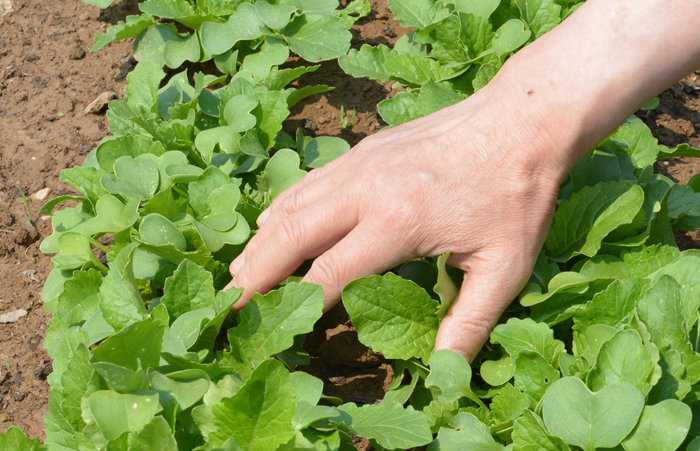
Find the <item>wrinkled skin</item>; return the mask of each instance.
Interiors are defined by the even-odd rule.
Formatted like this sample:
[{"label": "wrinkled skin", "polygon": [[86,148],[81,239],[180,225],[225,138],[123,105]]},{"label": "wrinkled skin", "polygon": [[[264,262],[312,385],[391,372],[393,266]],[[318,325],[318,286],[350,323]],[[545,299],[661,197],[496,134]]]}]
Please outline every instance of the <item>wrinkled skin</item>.
[{"label": "wrinkled skin", "polygon": [[464,283],[450,313],[441,325],[437,341],[437,348],[454,348],[471,357],[480,348],[500,315],[527,280],[548,229],[559,183],[566,171],[563,165],[556,169],[533,157],[541,152],[523,153],[519,139],[529,139],[503,127],[493,128],[488,105],[494,99],[481,92],[461,104],[367,138],[345,155],[322,168],[316,170],[278,197],[258,221],[260,230],[247,247],[244,255],[231,263],[236,285],[246,288],[238,307],[242,307],[255,292],[269,290],[290,274],[305,260],[316,258],[303,281],[323,285],[327,310],[338,301],[344,285],[355,279],[384,271],[419,256],[435,256],[451,251],[448,263],[465,271]]},{"label": "wrinkled skin", "polygon": [[342,157],[313,172],[277,198],[259,219],[260,231],[231,265],[232,285],[246,288],[235,308],[242,308],[254,293],[268,291],[292,273],[305,260],[316,258],[304,280],[323,285],[327,309],[339,300],[341,288],[353,279],[381,272],[416,257],[435,256],[451,251],[449,263],[465,271],[464,283],[448,315],[440,325],[435,348],[451,348],[473,359],[501,314],[526,281],[549,228],[558,186],[574,163],[652,97],[700,66],[700,3],[675,0],[589,0],[560,25],[510,58],[491,83],[467,100],[426,117],[371,136]]}]

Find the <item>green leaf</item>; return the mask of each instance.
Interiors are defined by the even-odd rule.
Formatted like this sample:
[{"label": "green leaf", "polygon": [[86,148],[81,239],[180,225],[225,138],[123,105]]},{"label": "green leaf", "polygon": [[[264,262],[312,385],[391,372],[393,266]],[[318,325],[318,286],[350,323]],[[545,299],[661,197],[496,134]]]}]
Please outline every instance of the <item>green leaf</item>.
[{"label": "green leaf", "polygon": [[150,214],[143,218],[139,227],[139,232],[143,241],[155,245],[171,245],[176,249],[186,251],[187,243],[184,236],[180,231],[170,220],[159,214]]},{"label": "green leaf", "polygon": [[128,441],[129,451],[148,451],[152,450],[173,451],[178,451],[178,447],[169,425],[163,416],[157,416],[139,432],[129,434]]},{"label": "green leaf", "polygon": [[523,416],[518,419],[514,422],[512,437],[514,445],[514,449],[518,451],[569,451],[570,449],[562,439],[548,434],[540,418],[529,410],[524,412]]},{"label": "green leaf", "polygon": [[[120,136],[104,140],[100,144],[95,151],[95,155],[101,169],[107,172],[114,172],[114,164],[119,157],[128,156],[137,157],[137,156],[150,153],[159,156],[166,152],[161,144],[148,139],[142,136]],[[74,167],[71,171],[75,170]]]},{"label": "green leaf", "polygon": [[173,322],[170,328],[169,333],[180,341],[184,345],[186,349],[190,349],[197,341],[202,327],[216,316],[216,312],[211,308],[206,307],[184,313]]},{"label": "green leaf", "polygon": [[[286,62],[289,57],[289,48],[284,40],[279,38],[267,37],[263,43],[258,52],[250,54],[244,58],[240,71],[247,71],[251,73],[254,80],[264,80],[269,74],[273,68]],[[256,4],[256,8],[265,1]]]},{"label": "green leaf", "polygon": [[98,309],[99,301],[99,292],[103,277],[100,272],[93,269],[86,271],[76,271],[73,277],[65,282],[63,292],[58,296],[55,312],[55,317],[59,319],[62,323],[69,325],[80,324],[86,320]]},{"label": "green leaf", "polygon": [[271,4],[264,0],[258,0],[255,5],[258,15],[265,25],[274,30],[279,30],[285,27],[290,22],[292,14],[297,11],[297,6],[291,2],[282,2],[275,4]]},{"label": "green leaf", "polygon": [[504,357],[497,361],[487,360],[482,363],[480,370],[480,375],[485,382],[492,386],[500,386],[506,383],[514,376],[516,369],[515,363],[513,361],[510,357]]},{"label": "green leaf", "polygon": [[512,385],[507,384],[500,388],[493,399],[490,407],[494,424],[500,429],[510,426],[514,420],[521,416],[531,403],[528,396],[523,393]]},{"label": "green leaf", "polygon": [[104,9],[108,7],[112,4],[114,0],[84,0],[85,3],[88,4],[100,7],[100,8]]},{"label": "green leaf", "polygon": [[647,326],[652,342],[658,346],[661,353],[668,361],[672,359],[673,350],[678,353],[695,381],[699,379],[698,369],[700,364],[700,354],[694,352],[688,340],[684,325],[679,285],[672,277],[664,275],[646,289],[639,300],[637,310],[640,319]]},{"label": "green leaf", "polygon": [[448,74],[448,70],[442,69],[441,65],[435,60],[407,54],[399,54],[385,61],[384,66],[391,76],[391,78],[408,85],[419,86],[432,80],[439,80]]},{"label": "green leaf", "polygon": [[693,415],[689,406],[677,400],[668,399],[655,405],[649,405],[644,408],[638,424],[632,432],[622,443],[623,447],[627,450],[652,449],[660,451],[673,451],[679,448],[684,441],[690,428]]},{"label": "green leaf", "polygon": [[100,186],[100,180],[104,172],[100,169],[89,167],[79,167],[74,167],[61,170],[60,177],[61,181],[73,187],[82,194],[90,199],[94,203],[103,195],[107,192]]},{"label": "green leaf", "polygon": [[381,276],[372,276],[351,282],[342,290],[342,299],[357,331],[359,340],[364,344],[383,354],[388,358],[409,359],[414,356],[428,362],[433,351],[438,324],[436,312],[439,304],[416,284],[391,273]]},{"label": "green leaf", "polygon": [[346,54],[350,47],[351,33],[342,26],[342,19],[332,16],[326,18],[315,15],[304,14],[295,17],[293,21],[281,31],[281,35],[286,39],[291,50],[307,61],[313,62],[334,59]]},{"label": "green leaf", "polygon": [[299,169],[300,161],[299,155],[295,152],[289,149],[282,149],[275,153],[266,166],[263,176],[269,187],[270,199],[273,200],[282,192],[293,185],[300,180],[306,175],[306,171]]},{"label": "green leaf", "polygon": [[346,153],[350,149],[350,145],[342,138],[327,136],[321,136],[311,139],[304,147],[304,160],[303,167],[317,168],[321,167]]},{"label": "green leaf", "polygon": [[352,49],[345,55],[341,56],[338,60],[340,67],[348,74],[356,78],[360,78],[364,77],[383,82],[389,81],[391,74],[385,67],[385,63],[391,58],[398,54],[385,45],[372,46],[365,44],[358,50]]},{"label": "green leaf", "polygon": [[644,396],[638,389],[627,383],[611,385],[596,393],[591,393],[580,379],[573,377],[565,377],[551,385],[547,391],[543,404],[543,415],[545,424],[551,433],[564,439],[566,443],[580,447],[586,451],[593,451],[597,448],[611,448],[617,446],[635,427],[644,407]]},{"label": "green leaf", "polygon": [[255,127],[257,120],[255,116],[249,113],[260,104],[258,100],[254,95],[245,94],[236,96],[229,100],[224,109],[223,117],[232,131],[237,132],[243,132]]},{"label": "green leaf", "polygon": [[553,332],[545,323],[537,323],[529,318],[523,319],[511,318],[505,324],[501,324],[495,327],[491,334],[491,343],[500,343],[512,358],[517,358],[521,351],[528,350],[536,352],[552,365],[556,365],[559,355],[564,352],[564,343],[558,340],[554,339]]},{"label": "green leaf", "polygon": [[129,156],[125,156],[118,159],[114,162],[114,170],[115,174],[107,174],[102,177],[101,182],[104,189],[111,193],[120,194],[127,196],[134,196],[138,197],[142,200],[146,200],[152,198],[158,190],[159,184],[159,171],[157,166],[153,162],[141,159],[137,160]]},{"label": "green leaf", "polygon": [[172,320],[176,319],[185,313],[207,307],[211,307],[215,295],[212,274],[202,267],[188,260],[184,260],[178,267],[170,278],[166,279],[163,296],[161,299],[161,303],[166,306]]},{"label": "green leaf", "polygon": [[595,393],[608,386],[621,382],[626,382],[638,388],[644,395],[648,394],[652,387],[651,378],[654,371],[654,363],[648,350],[638,332],[634,330],[618,331],[609,341],[603,343],[597,355],[596,363],[589,373],[587,379],[587,384]]},{"label": "green leaf", "polygon": [[599,146],[612,151],[619,151],[627,153],[630,156],[635,167],[641,169],[653,164],[656,160],[659,153],[667,148],[658,144],[658,140],[653,135],[651,131],[640,119],[635,116],[631,116],[611,135]]},{"label": "green leaf", "polygon": [[289,114],[287,100],[284,93],[272,91],[265,94],[259,97],[260,103],[260,107],[254,110],[254,113],[258,119],[259,136],[260,142],[264,149],[268,150],[274,146],[276,137],[282,129],[282,124]]},{"label": "green leaf", "polygon": [[273,69],[268,77],[264,80],[264,84],[271,90],[282,90],[290,83],[307,73],[314,72],[321,66],[316,65],[314,66],[301,66],[293,68],[279,69]]},{"label": "green leaf", "polygon": [[132,257],[136,244],[132,243],[120,252],[115,261],[111,264],[109,273],[104,279],[100,288],[100,308],[106,321],[117,330],[121,329],[128,324],[143,319],[147,314],[142,298],[133,275],[133,262]]},{"label": "green leaf", "polygon": [[575,325],[573,330],[583,331],[596,324],[615,326],[626,317],[636,307],[636,303],[645,287],[649,283],[644,280],[643,279],[629,279],[617,280],[613,282],[603,291],[595,295],[592,300],[575,312],[574,319]]},{"label": "green leaf", "polygon": [[526,29],[526,25],[519,19],[511,19],[503,25],[495,32],[492,43],[495,54],[501,59],[519,48],[528,41],[531,35],[530,31]]},{"label": "green leaf", "polygon": [[535,39],[540,37],[540,36],[554,28],[561,20],[561,6],[554,0],[517,0],[516,3],[521,13],[521,17],[528,25],[534,34]]},{"label": "green leaf", "polygon": [[432,81],[427,81],[421,88],[418,98],[418,106],[423,117],[433,113],[462,101],[466,98],[454,90],[444,82],[440,83]]},{"label": "green leaf", "polygon": [[377,105],[378,111],[383,119],[391,126],[396,126],[421,117],[421,112],[418,103],[418,95],[414,93],[404,92],[400,92],[395,97],[384,100]]},{"label": "green leaf", "polygon": [[147,0],[139,4],[139,8],[142,12],[166,19],[177,19],[177,18],[190,16],[195,14],[195,11],[191,4],[185,0],[169,0],[165,1],[161,0]]},{"label": "green leaf", "polygon": [[202,398],[209,388],[210,385],[207,374],[200,370],[191,370],[188,378],[187,372],[182,372],[185,376],[183,380],[179,380],[178,373],[171,373],[173,377],[169,377],[158,372],[153,372],[151,376],[151,381],[153,389],[159,393],[160,401],[161,405],[167,408],[172,405],[177,405],[178,409],[185,410],[197,403]]},{"label": "green leaf", "polygon": [[430,0],[389,0],[389,6],[396,19],[399,20],[402,27],[412,27],[420,29],[425,28],[444,19],[449,14],[449,10],[440,3]]},{"label": "green leaf", "polygon": [[533,409],[544,395],[548,387],[560,378],[560,374],[558,370],[543,357],[536,352],[529,350],[522,350],[514,360],[516,368],[514,375],[514,386],[525,393],[531,400],[530,407]]},{"label": "green leaf", "polygon": [[159,404],[158,392],[142,392],[142,394],[121,394],[111,391],[102,390],[94,393],[87,399],[87,404],[98,428],[107,440],[115,439],[125,432],[139,432],[154,418]]},{"label": "green leaf", "polygon": [[115,25],[111,26],[107,29],[105,34],[99,34],[95,35],[95,43],[91,49],[92,52],[96,52],[112,42],[129,38],[134,38],[138,36],[146,29],[156,24],[155,19],[149,15],[131,15],[126,17],[126,21],[120,21]]},{"label": "green leaf", "polygon": [[267,360],[258,366],[242,388],[232,397],[224,399],[212,406],[212,422],[215,429],[209,434],[208,443],[213,447],[221,447],[231,436],[240,448],[252,451],[269,451],[288,441],[294,436],[295,432],[292,422],[296,404],[293,385],[288,372],[281,362],[274,360]]},{"label": "green leaf", "polygon": [[352,432],[358,436],[376,440],[382,447],[390,449],[404,449],[426,445],[432,440],[432,436],[427,419],[424,413],[414,410],[410,407],[406,409],[398,403],[369,405],[358,407],[353,403],[348,403],[337,408],[343,413],[339,418]]},{"label": "green leaf", "polygon": [[111,363],[127,369],[135,370],[153,368],[157,367],[160,360],[161,344],[164,331],[164,326],[159,322],[148,318],[142,321],[134,323],[108,338],[92,351],[95,362],[102,362]]},{"label": "green leaf", "polygon": [[7,451],[41,451],[45,448],[38,439],[29,439],[19,428],[12,426],[4,433],[0,433],[0,448]]},{"label": "green leaf", "polygon": [[258,294],[254,295],[250,302],[241,312],[237,326],[228,330],[228,337],[231,344],[231,352],[225,354],[224,363],[235,368],[242,374],[250,371],[254,365],[292,346],[296,335],[310,332],[315,322],[322,315],[323,295],[321,287],[317,285],[291,283],[280,289],[272,291],[264,296]]},{"label": "green leaf", "polygon": [[552,259],[556,261],[563,262],[579,255],[594,256],[598,251],[604,238],[619,226],[631,223],[641,208],[644,198],[643,190],[639,186],[626,182],[610,182],[598,184],[592,187],[587,187],[576,193],[567,201],[562,202],[556,211],[552,227],[546,241],[545,245]]},{"label": "green leaf", "polygon": [[166,42],[163,51],[163,61],[168,68],[176,69],[183,65],[185,61],[198,62],[202,57],[199,39],[196,32],[181,40],[171,40]]},{"label": "green leaf", "polygon": [[127,76],[126,95],[125,99],[128,105],[134,108],[142,108],[149,112],[157,113],[158,91],[160,87],[160,83],[166,75],[162,70],[161,66],[151,61],[146,60],[139,63]]},{"label": "green leaf", "polygon": [[454,419],[454,429],[446,428],[441,428],[436,439],[430,445],[426,451],[493,451],[502,450],[503,446],[494,440],[487,426],[482,423],[473,415],[469,413],[463,412],[457,415]]},{"label": "green leaf", "polygon": [[206,22],[201,26],[201,40],[202,48],[208,53],[212,55],[218,55],[223,53],[235,46],[239,41],[252,40],[259,38],[263,34],[261,28],[264,24],[259,17],[253,4],[249,3],[242,3],[226,23]]},{"label": "green leaf", "polygon": [[455,10],[459,12],[472,14],[477,17],[481,17],[488,19],[491,15],[498,7],[500,3],[500,0],[455,0]]},{"label": "green leaf", "polygon": [[454,351],[445,349],[436,352],[430,359],[431,370],[428,376],[425,380],[425,387],[436,387],[440,389],[442,393],[440,397],[441,401],[450,402],[457,401],[462,397],[466,397],[483,407],[486,407],[472,391],[470,387],[471,381],[471,369],[467,360],[463,357]]}]

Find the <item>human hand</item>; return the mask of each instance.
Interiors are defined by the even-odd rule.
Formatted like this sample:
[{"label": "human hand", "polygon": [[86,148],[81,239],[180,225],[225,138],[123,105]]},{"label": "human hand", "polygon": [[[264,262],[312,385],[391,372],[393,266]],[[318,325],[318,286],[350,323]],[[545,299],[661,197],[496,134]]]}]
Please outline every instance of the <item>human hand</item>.
[{"label": "human hand", "polygon": [[486,340],[501,314],[526,282],[547,232],[559,184],[568,169],[550,155],[546,135],[535,127],[515,129],[516,122],[507,119],[501,95],[484,89],[464,102],[423,118],[366,138],[348,153],[322,168],[317,169],[279,196],[258,220],[259,230],[241,255],[230,266],[234,285],[246,288],[235,308],[242,308],[255,292],[267,292],[287,277],[306,260],[316,258],[303,281],[320,284],[324,289],[326,311],[338,301],[343,287],[352,280],[384,271],[413,258],[451,253],[448,263],[464,271],[465,278],[459,294],[438,332],[436,347],[453,349],[473,358]]}]

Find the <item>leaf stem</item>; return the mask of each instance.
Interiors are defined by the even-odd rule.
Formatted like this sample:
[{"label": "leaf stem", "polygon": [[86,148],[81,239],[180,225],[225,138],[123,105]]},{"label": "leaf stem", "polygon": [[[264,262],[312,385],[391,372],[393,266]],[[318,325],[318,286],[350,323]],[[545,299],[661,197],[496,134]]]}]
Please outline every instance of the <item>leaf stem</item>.
[{"label": "leaf stem", "polygon": [[88,235],[88,239],[92,245],[96,247],[106,253],[110,252],[112,250],[93,238],[89,236]]}]

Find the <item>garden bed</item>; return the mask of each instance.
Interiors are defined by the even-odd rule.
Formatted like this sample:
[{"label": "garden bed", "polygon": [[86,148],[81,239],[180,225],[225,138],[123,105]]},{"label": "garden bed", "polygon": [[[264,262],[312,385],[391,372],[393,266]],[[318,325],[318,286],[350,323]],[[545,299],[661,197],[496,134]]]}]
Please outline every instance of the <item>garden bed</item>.
[{"label": "garden bed", "polygon": [[[72,191],[57,178],[61,169],[81,164],[84,158],[108,133],[104,114],[84,114],[85,108],[102,93],[113,91],[122,99],[126,75],[134,66],[130,41],[113,44],[96,53],[85,52],[92,44],[94,35],[137,11],[136,2],[124,0],[104,10],[73,0],[58,3],[39,0],[28,3],[15,1],[11,10],[0,19],[0,278],[0,314],[23,309],[28,314],[14,322],[0,325],[0,433],[12,425],[20,427],[31,437],[44,437],[44,419],[49,391],[46,379],[52,364],[41,345],[50,315],[41,308],[40,291],[50,269],[50,257],[39,252],[39,242],[51,233],[50,221],[39,213],[40,206],[49,199]],[[295,106],[284,130],[292,134],[299,125],[308,134],[339,136],[354,144],[384,126],[376,112],[376,104],[392,94],[393,82],[381,83],[347,76],[334,61],[323,63],[321,69],[304,77],[303,82],[309,85],[321,83],[336,87],[334,91],[313,96]],[[360,404],[372,403],[381,398],[391,382],[393,370],[388,362],[359,343],[342,308],[336,308],[318,323],[306,346],[313,359],[308,371],[325,381],[325,394]],[[639,114],[662,144],[672,147],[682,143],[700,146],[700,77],[692,75],[662,94],[658,109]],[[373,1],[371,14],[353,26],[353,49],[364,44],[392,44],[404,32],[392,18],[385,1]],[[658,171],[683,184],[700,169],[700,160],[671,159],[658,164]],[[700,248],[697,232],[675,233],[680,249]],[[341,108],[349,119],[346,127],[341,127]]]}]

